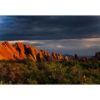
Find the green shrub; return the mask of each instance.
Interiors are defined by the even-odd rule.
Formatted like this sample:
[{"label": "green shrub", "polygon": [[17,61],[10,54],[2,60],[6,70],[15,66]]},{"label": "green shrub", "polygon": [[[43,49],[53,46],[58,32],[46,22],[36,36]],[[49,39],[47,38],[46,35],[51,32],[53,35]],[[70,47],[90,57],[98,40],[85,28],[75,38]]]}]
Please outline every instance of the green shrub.
[{"label": "green shrub", "polygon": [[0,61],[0,84],[100,84],[100,61],[90,61],[84,62],[76,60],[65,62],[33,62],[27,59],[26,59],[22,61]]}]

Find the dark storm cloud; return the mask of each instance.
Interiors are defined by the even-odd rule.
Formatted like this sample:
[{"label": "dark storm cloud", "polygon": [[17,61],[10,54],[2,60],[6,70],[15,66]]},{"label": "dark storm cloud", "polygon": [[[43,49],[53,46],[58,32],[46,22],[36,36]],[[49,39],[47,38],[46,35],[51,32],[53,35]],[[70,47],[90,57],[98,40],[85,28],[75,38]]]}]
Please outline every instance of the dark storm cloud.
[{"label": "dark storm cloud", "polygon": [[59,39],[76,38],[87,38],[96,37],[100,37],[100,17],[98,16],[0,16],[0,39],[3,40],[32,40],[36,39],[35,40],[39,39],[46,40],[51,39],[49,40],[55,39]]}]

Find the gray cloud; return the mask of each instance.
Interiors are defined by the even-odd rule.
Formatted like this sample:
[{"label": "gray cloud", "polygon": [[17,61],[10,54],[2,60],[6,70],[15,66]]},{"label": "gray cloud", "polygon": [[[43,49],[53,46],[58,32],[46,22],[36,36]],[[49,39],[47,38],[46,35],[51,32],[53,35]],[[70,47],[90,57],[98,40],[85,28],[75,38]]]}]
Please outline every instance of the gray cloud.
[{"label": "gray cloud", "polygon": [[[85,39],[69,39],[55,40],[36,40],[32,41],[34,40],[30,41],[20,41],[22,42],[30,44],[35,47],[41,49],[47,50],[51,52],[54,51],[60,53],[60,52],[64,54],[73,54],[73,56],[76,52],[78,55],[86,55],[91,56],[89,55],[94,55],[96,51],[97,52],[100,51],[100,38],[89,38]],[[10,42],[14,43],[12,42],[18,42],[16,41],[10,41]]]}]

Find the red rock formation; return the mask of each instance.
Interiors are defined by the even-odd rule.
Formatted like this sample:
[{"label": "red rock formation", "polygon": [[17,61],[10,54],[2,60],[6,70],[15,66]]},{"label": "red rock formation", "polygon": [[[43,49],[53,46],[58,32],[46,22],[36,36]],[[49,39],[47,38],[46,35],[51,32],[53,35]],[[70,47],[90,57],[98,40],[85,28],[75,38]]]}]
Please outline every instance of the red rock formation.
[{"label": "red rock formation", "polygon": [[14,45],[14,46],[18,52],[19,54],[19,59],[21,60],[26,58],[24,46],[24,44],[20,42],[19,42]]},{"label": "red rock formation", "polygon": [[52,61],[57,61],[58,60],[57,53],[53,52],[52,53]]},{"label": "red rock formation", "polygon": [[14,47],[9,43],[8,42],[4,42],[0,44],[0,55],[2,55],[6,60],[8,60],[6,59],[11,60],[9,59],[14,60],[19,57],[18,54],[18,53]]},{"label": "red rock formation", "polygon": [[64,60],[64,56],[60,53],[59,55],[58,53],[58,61],[60,61]]},{"label": "red rock formation", "polygon": [[51,61],[51,57],[49,52],[45,51],[44,53],[44,57],[46,61]]},{"label": "red rock formation", "polygon": [[39,62],[44,61],[45,61],[44,54],[45,56],[45,51],[44,50],[40,50],[37,55],[37,61],[41,61]]},{"label": "red rock formation", "polygon": [[39,50],[36,48],[35,48],[28,44],[24,44],[20,42],[13,44],[11,44],[7,42],[2,42],[4,43],[0,43],[0,60],[18,60],[29,59],[35,62],[36,61],[52,61],[50,60],[55,61],[60,61],[64,60],[64,56],[62,54],[58,54],[54,52],[53,51],[52,55],[47,51],[43,50]]},{"label": "red rock formation", "polygon": [[25,50],[25,54],[28,56],[30,55],[31,56],[31,60],[36,61],[37,61],[36,55],[37,55],[39,51],[37,50],[39,49],[34,48],[29,45],[24,45]]},{"label": "red rock formation", "polygon": [[0,55],[0,60],[7,60],[7,58],[2,55]]}]

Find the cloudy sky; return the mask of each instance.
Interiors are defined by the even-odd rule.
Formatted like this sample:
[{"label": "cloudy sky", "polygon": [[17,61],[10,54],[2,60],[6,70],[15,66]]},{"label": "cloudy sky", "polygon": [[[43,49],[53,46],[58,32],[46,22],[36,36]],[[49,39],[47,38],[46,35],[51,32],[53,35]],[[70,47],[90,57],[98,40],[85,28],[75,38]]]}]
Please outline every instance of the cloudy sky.
[{"label": "cloudy sky", "polygon": [[[50,51],[54,51],[61,52],[65,54],[74,54],[76,53],[80,55],[93,55],[95,52],[100,51],[100,16],[0,16],[0,39],[1,41],[8,40],[24,40],[24,42],[26,42],[30,43],[35,46],[41,49],[45,49]],[[25,41],[26,40],[28,41]]]}]

